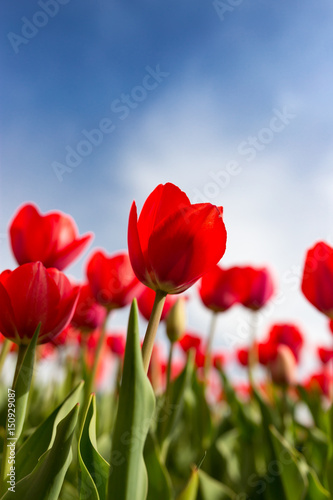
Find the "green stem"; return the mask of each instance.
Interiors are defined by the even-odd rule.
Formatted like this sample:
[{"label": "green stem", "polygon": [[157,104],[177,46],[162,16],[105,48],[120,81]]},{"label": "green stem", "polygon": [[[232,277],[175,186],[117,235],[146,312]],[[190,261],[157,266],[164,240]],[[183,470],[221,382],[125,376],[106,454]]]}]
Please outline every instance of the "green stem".
[{"label": "green stem", "polygon": [[160,290],[156,291],[155,299],[152,311],[147,328],[142,348],[142,353],[144,369],[147,374],[149,366],[154,343],[164,304],[167,294]]},{"label": "green stem", "polygon": [[258,356],[256,343],[257,331],[257,316],[256,312],[252,312],[251,316],[250,325],[250,339],[248,359],[248,373],[250,386],[252,387],[254,386],[253,371],[258,361]]},{"label": "green stem", "polygon": [[[6,426],[6,430],[4,438],[2,459],[0,477],[0,496],[4,493],[6,489],[6,483],[7,475],[10,469],[10,464],[8,458],[8,454],[10,450],[9,445],[16,445],[17,439],[19,438],[22,431],[24,419],[24,415],[18,415],[17,410],[19,405],[15,405],[14,409],[16,410],[15,424],[18,424],[15,429],[15,441],[11,438],[9,438],[8,417],[8,411],[7,413]],[[22,343],[19,347],[17,359],[15,372],[12,385],[12,390],[15,395],[16,393],[16,387],[19,374],[24,362],[25,355],[28,347],[28,345],[22,345]]]},{"label": "green stem", "polygon": [[9,339],[5,338],[2,345],[2,349],[0,355],[0,374],[1,374],[4,363],[8,353],[10,350],[12,342]]},{"label": "green stem", "polygon": [[171,373],[172,361],[174,345],[174,342],[170,342],[169,352],[168,359],[166,377],[166,387],[165,396],[168,401],[169,398],[170,391]]},{"label": "green stem", "polygon": [[210,327],[207,341],[205,353],[204,370],[204,379],[206,383],[208,375],[211,367],[211,363],[212,355],[211,357],[212,350],[213,340],[216,328],[217,320],[217,313],[213,312],[211,319]]},{"label": "green stem", "polygon": [[84,418],[85,414],[88,407],[90,398],[90,394],[93,392],[96,375],[99,362],[102,350],[104,343],[106,332],[106,323],[108,318],[108,314],[101,328],[100,334],[97,345],[95,353],[94,361],[91,372],[87,374],[87,378],[85,382],[84,401],[82,412],[82,424],[83,426]]}]

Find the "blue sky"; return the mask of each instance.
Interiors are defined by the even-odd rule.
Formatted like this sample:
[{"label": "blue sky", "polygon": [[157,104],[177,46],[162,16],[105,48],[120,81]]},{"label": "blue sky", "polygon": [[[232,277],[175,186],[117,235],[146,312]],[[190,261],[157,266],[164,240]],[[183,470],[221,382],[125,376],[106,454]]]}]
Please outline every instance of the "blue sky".
[{"label": "blue sky", "polygon": [[[297,321],[312,343],[330,343],[325,319],[299,294],[297,280],[306,250],[321,238],[333,245],[333,171],[333,100],[332,33],[333,7],[329,0],[315,4],[309,0],[290,2],[236,0],[214,3],[209,1],[125,2],[62,0],[43,1],[3,0],[0,20],[1,40],[1,82],[0,221],[2,269],[14,267],[6,233],[9,220],[20,204],[33,200],[43,212],[58,209],[73,215],[81,232],[94,231],[95,239],[91,248],[103,247],[110,253],[126,248],[127,218],[133,198],[140,206],[158,183],[175,182],[195,201],[201,199],[223,206],[228,234],[228,248],[222,262],[227,266],[241,263],[270,264],[284,300],[276,301],[263,317],[260,335],[275,320]],[[199,306],[189,310],[189,325],[200,330],[208,329],[209,315]],[[235,309],[220,319],[220,328],[232,333],[241,311]],[[79,150],[89,153],[79,159],[75,168],[66,164],[66,153]],[[103,132],[93,136],[98,144],[80,149],[88,133],[102,125]],[[87,253],[68,272],[77,278],[82,278]],[[55,161],[72,169],[57,176],[54,170]],[[223,2],[229,9],[222,14]]]}]

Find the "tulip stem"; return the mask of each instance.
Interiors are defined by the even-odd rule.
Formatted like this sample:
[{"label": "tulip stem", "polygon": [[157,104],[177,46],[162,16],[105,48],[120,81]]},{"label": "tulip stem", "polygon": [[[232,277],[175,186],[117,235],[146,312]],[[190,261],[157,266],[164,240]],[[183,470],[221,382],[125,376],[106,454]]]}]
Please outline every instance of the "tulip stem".
[{"label": "tulip stem", "polygon": [[211,319],[210,327],[205,351],[204,370],[204,378],[205,382],[207,381],[207,377],[210,369],[211,367],[211,362],[212,356],[211,356],[213,341],[214,336],[216,328],[217,320],[217,313],[213,312]]},{"label": "tulip stem", "polygon": [[1,351],[0,356],[0,375],[2,370],[6,358],[8,353],[10,350],[12,342],[9,339],[5,338],[3,342]]},{"label": "tulip stem", "polygon": [[256,344],[257,316],[257,312],[251,312],[251,318],[250,323],[251,321],[250,339],[248,359],[248,373],[250,386],[253,388],[254,384],[253,373],[254,368],[258,361],[258,348]]},{"label": "tulip stem", "polygon": [[156,293],[153,307],[147,328],[144,340],[142,347],[142,352],[143,362],[145,373],[149,372],[148,371],[150,361],[154,343],[164,304],[167,293],[157,289]]}]

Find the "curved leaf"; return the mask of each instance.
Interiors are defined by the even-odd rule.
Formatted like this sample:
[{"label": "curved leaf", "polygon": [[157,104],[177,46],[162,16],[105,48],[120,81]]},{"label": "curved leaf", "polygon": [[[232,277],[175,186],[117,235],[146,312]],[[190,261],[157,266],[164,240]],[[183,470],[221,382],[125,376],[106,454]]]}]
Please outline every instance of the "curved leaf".
[{"label": "curved leaf", "polygon": [[39,459],[45,451],[51,447],[55,438],[57,425],[68,414],[75,404],[79,402],[81,390],[83,386],[83,382],[80,382],[76,388],[70,393],[61,405],[59,405],[45,421],[37,427],[16,453],[16,481],[18,481],[29,474],[30,474],[37,464]]},{"label": "curved leaf", "polygon": [[99,453],[97,450],[96,429],[96,399],[93,393],[90,399],[78,445],[79,475],[79,482],[80,500],[88,499],[91,500],[105,500],[106,496],[106,489],[109,470],[109,465]]},{"label": "curved leaf", "polygon": [[148,482],[146,469],[143,457],[143,448],[151,421],[154,413],[155,403],[155,398],[153,390],[144,370],[141,352],[138,325],[138,311],[135,299],[132,304],[129,321],[122,379],[119,395],[119,402],[114,431],[110,464],[110,473],[108,487],[108,500],[146,500]]},{"label": "curved leaf", "polygon": [[66,417],[58,424],[55,439],[53,445],[40,459],[34,470],[27,476],[15,484],[15,491],[8,490],[1,500],[58,500],[66,472],[72,459],[71,446],[78,415],[78,405],[76,405]]}]

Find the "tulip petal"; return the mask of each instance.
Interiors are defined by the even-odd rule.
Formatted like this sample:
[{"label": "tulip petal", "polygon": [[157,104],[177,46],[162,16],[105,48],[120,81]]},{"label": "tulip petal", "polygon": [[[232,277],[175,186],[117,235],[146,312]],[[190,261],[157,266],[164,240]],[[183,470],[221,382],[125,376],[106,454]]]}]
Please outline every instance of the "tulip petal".
[{"label": "tulip petal", "polygon": [[19,339],[17,331],[15,324],[15,315],[12,306],[10,298],[4,286],[0,283],[0,312],[1,310],[0,319],[0,332],[6,337],[15,342],[15,341]]},{"label": "tulip petal", "polygon": [[176,186],[170,183],[164,185],[160,184],[149,196],[145,202],[139,217],[137,226],[140,237],[140,241],[143,254],[147,251],[149,238],[154,229],[165,219],[173,214],[173,213],[191,205],[187,195]]},{"label": "tulip petal", "polygon": [[137,214],[137,210],[135,202],[133,202],[130,212],[128,230],[128,247],[129,255],[132,267],[135,274],[140,281],[144,283],[146,282],[146,275],[145,271],[146,267],[146,263],[143,255],[138,229]]},{"label": "tulip petal", "polygon": [[217,207],[210,204],[195,204],[173,214],[159,223],[150,237],[148,251],[149,260],[154,276],[150,277],[156,282],[158,288],[169,293],[179,293],[185,290],[205,273],[218,263],[225,251],[226,243],[226,231],[220,212]]}]

